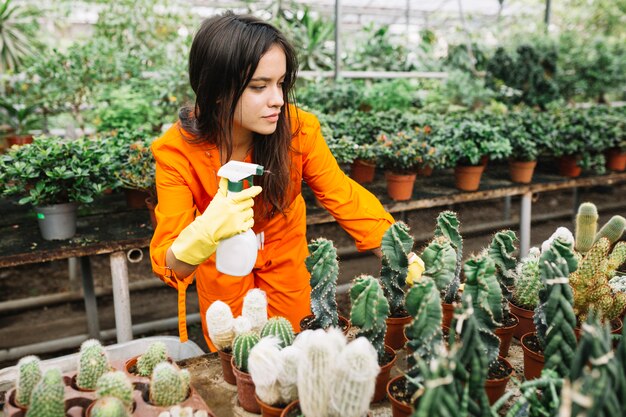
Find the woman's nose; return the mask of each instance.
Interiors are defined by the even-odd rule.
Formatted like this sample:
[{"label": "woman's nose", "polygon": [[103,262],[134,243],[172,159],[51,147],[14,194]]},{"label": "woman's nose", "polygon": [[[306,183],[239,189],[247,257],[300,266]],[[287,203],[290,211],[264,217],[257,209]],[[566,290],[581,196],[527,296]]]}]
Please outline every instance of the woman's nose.
[{"label": "woman's nose", "polygon": [[279,107],[283,106],[284,103],[283,92],[282,88],[280,86],[276,86],[276,87],[272,89],[272,93],[269,102],[270,107]]}]

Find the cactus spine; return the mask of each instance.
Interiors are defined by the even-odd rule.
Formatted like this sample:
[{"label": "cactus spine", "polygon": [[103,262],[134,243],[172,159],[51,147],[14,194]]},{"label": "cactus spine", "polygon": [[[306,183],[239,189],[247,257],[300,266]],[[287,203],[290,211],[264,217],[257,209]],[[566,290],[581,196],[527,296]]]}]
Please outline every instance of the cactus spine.
[{"label": "cactus spine", "polygon": [[267,311],[267,300],[265,292],[257,288],[249,290],[244,298],[242,312],[242,316],[246,317],[249,319],[252,326],[252,331],[258,334],[268,320]]},{"label": "cactus spine", "polygon": [[579,206],[576,218],[575,245],[575,249],[582,254],[586,253],[592,246],[595,240],[597,230],[598,214],[596,206],[592,203],[586,202]]},{"label": "cactus spine", "polygon": [[114,397],[118,399],[130,410],[132,407],[132,395],[133,387],[130,381],[122,371],[114,371],[112,372],[108,372],[98,379],[96,394],[98,398],[110,397]]},{"label": "cactus spine", "polygon": [[239,335],[234,339],[233,344],[233,352],[234,362],[238,369],[243,372],[248,372],[248,360],[250,353],[251,349],[259,342],[259,338],[254,332],[250,332]]},{"label": "cactus spine", "polygon": [[148,377],[151,375],[154,368],[157,364],[166,360],[167,360],[167,350],[165,344],[161,342],[155,342],[150,345],[145,353],[138,358],[137,365],[137,371],[139,375]]},{"label": "cactus spine", "polygon": [[257,396],[264,402],[270,405],[278,404],[281,398],[278,379],[278,375],[282,368],[282,357],[280,353],[280,341],[277,337],[272,336],[268,337],[263,337],[250,351],[248,362],[249,373],[254,383]]},{"label": "cactus spine", "polygon": [[597,242],[603,237],[608,239],[611,244],[613,244],[618,241],[621,237],[626,227],[626,220],[623,216],[616,215],[611,218],[600,230],[596,235],[595,240]]},{"label": "cactus spine", "polygon": [[287,319],[283,317],[278,316],[270,318],[264,326],[261,331],[260,337],[263,338],[267,336],[274,336],[279,339],[281,348],[291,345],[295,337],[292,325]]},{"label": "cactus spine", "polygon": [[91,410],[91,417],[128,417],[128,413],[127,408],[118,398],[114,397],[104,397],[98,399],[94,404]]},{"label": "cactus spine", "polygon": [[150,390],[149,394],[151,403],[158,406],[168,407],[179,403],[183,401],[187,398],[189,392],[190,376],[188,370],[178,370],[171,364],[167,362],[162,362],[156,366],[151,377]]},{"label": "cactus spine", "polygon": [[308,246],[310,256],[305,259],[305,264],[307,269],[311,275],[310,282],[312,290],[311,295],[311,309],[315,317],[311,324],[312,328],[320,328],[324,329],[329,327],[338,325],[338,316],[336,298],[336,287],[339,270],[338,264],[337,253],[332,241],[323,238],[319,238],[311,242]]},{"label": "cactus spine", "polygon": [[460,284],[460,276],[462,268],[463,250],[463,241],[459,231],[459,223],[457,214],[451,211],[443,211],[438,216],[436,221],[437,225],[434,234],[435,237],[444,236],[449,240],[456,252],[456,265],[454,278],[446,289],[443,298],[445,303],[453,303],[457,298],[458,291]]},{"label": "cactus spine", "polygon": [[431,278],[435,283],[438,289],[442,294],[446,294],[450,285],[454,282],[457,263],[457,253],[449,239],[443,236],[433,238],[423,252],[421,257],[425,265],[425,270],[422,276]]},{"label": "cactus spine", "polygon": [[38,357],[32,355],[21,358],[17,365],[18,371],[18,376],[16,386],[16,401],[19,405],[27,408],[29,406],[31,395],[36,385],[38,384],[42,377],[42,372],[40,366],[40,361]]},{"label": "cactus spine", "polygon": [[109,370],[109,365],[107,356],[105,350],[98,340],[92,339],[86,341],[82,344],[80,349],[78,369],[76,379],[76,383],[79,388],[89,390],[95,390],[97,381],[103,374]]},{"label": "cactus spine", "polygon": [[61,373],[59,369],[54,368],[46,371],[42,378],[33,391],[31,398],[30,405],[25,417],[65,417],[64,396],[64,385]]},{"label": "cactus spine", "polygon": [[405,224],[401,222],[396,222],[387,230],[383,236],[381,245],[382,255],[382,266],[380,274],[380,280],[383,286],[384,294],[387,298],[390,309],[390,313],[392,317],[398,317],[406,315],[404,304],[404,289],[408,272],[408,255],[412,249],[414,241],[412,237],[409,233],[409,227]]},{"label": "cactus spine", "polygon": [[531,248],[528,255],[517,265],[515,275],[515,283],[512,295],[512,301],[519,307],[530,310],[534,310],[539,301],[539,291],[541,287],[541,281],[539,273],[539,260],[540,252],[538,248]]},{"label": "cactus spine", "polygon": [[234,318],[230,308],[224,301],[217,300],[210,305],[205,315],[206,319],[206,324],[208,331],[208,336],[217,349],[223,351],[230,349],[231,347],[234,336]]},{"label": "cactus spine", "polygon": [[350,317],[351,323],[360,329],[357,337],[362,336],[367,338],[377,351],[379,363],[382,363],[385,355],[384,344],[384,339],[387,327],[386,323],[386,319],[390,311],[388,302],[377,280],[371,276],[365,275],[356,278],[350,290],[350,296],[352,308]]}]

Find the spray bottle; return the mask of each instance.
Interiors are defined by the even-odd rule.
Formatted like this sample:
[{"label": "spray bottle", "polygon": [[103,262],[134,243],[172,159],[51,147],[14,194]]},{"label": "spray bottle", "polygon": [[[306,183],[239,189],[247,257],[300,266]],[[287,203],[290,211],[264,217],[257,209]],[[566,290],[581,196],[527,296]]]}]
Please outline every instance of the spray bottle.
[{"label": "spray bottle", "polygon": [[[217,270],[225,274],[233,276],[244,276],[250,273],[256,261],[258,250],[257,238],[252,229],[248,229],[247,231],[221,241],[218,244],[216,252],[216,266]],[[227,197],[231,197],[244,189],[243,183],[246,179],[251,187],[253,184],[253,176],[264,174],[264,167],[256,164],[234,161],[230,161],[219,169],[217,176],[228,179],[228,190]]]}]

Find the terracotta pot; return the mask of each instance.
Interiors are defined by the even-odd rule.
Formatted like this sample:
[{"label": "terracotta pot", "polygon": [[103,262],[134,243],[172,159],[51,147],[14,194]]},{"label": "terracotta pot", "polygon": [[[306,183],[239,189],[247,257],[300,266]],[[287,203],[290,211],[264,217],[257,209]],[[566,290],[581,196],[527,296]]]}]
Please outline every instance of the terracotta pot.
[{"label": "terracotta pot", "polygon": [[[507,384],[509,381],[513,372],[510,372],[506,377],[499,379],[487,379],[485,382],[485,390],[489,399],[490,404],[492,405],[504,394]],[[509,369],[513,369],[512,365],[505,359],[499,356],[498,359],[504,362]]]},{"label": "terracotta pot", "polygon": [[[623,322],[619,317],[612,322],[611,323],[611,334],[614,335],[621,335],[623,326]],[[576,327],[575,326],[574,331],[577,341],[579,341],[582,336],[582,330],[580,327]],[[616,341],[612,344],[616,345],[619,341]]]},{"label": "terracotta pot", "polygon": [[279,417],[281,416],[283,411],[286,407],[276,407],[268,404],[259,399],[257,395],[255,393],[255,399],[259,405],[261,409],[261,415],[264,417]]},{"label": "terracotta pot", "polygon": [[376,379],[375,392],[373,398],[371,402],[376,403],[381,401],[385,399],[386,395],[386,387],[389,381],[390,377],[390,373],[392,368],[397,361],[397,357],[396,353],[393,349],[388,346],[385,346],[385,351],[393,355],[392,360],[388,363],[382,366],[381,367]]},{"label": "terracotta pot", "polygon": [[[131,358],[124,362],[124,369],[125,373],[133,379],[137,379],[139,381],[143,383],[150,383],[150,376],[142,376],[134,372],[133,370],[136,366],[140,355]],[[171,357],[167,357],[167,361],[175,367],[178,368],[178,366]]]},{"label": "terracotta pot", "polygon": [[[340,315],[338,317],[338,326],[342,331],[343,334],[347,336],[348,333],[351,327],[350,321],[346,318]],[[314,317],[315,316],[311,314],[302,318],[299,324],[301,330],[315,330],[315,329],[308,326],[303,326],[306,322],[308,320]]]},{"label": "terracotta pot", "polygon": [[626,152],[622,152],[620,148],[616,147],[617,148],[612,148],[606,151],[606,165],[607,169],[620,172],[626,170]]},{"label": "terracotta pot", "polygon": [[582,168],[577,164],[580,156],[574,155],[564,155],[559,158],[558,166],[559,168],[559,175],[571,178],[579,177],[582,172]]},{"label": "terracotta pot", "polygon": [[524,376],[526,380],[529,380],[539,378],[543,369],[545,360],[543,355],[535,352],[526,347],[524,341],[529,337],[536,334],[534,333],[527,333],[522,336],[521,341],[521,345],[523,350],[524,368]]},{"label": "terracotta pot", "polygon": [[512,182],[519,183],[530,183],[532,179],[535,167],[536,167],[537,161],[519,161],[509,160],[509,169]]},{"label": "terracotta pot", "polygon": [[388,171],[384,174],[387,182],[387,191],[389,196],[395,201],[403,201],[410,200],[412,196],[416,175],[417,174],[396,174]]},{"label": "terracotta pot", "polygon": [[384,344],[390,347],[395,350],[402,349],[407,341],[407,340],[404,334],[404,328],[407,324],[411,322],[413,316],[407,315],[407,316],[398,318],[390,317],[386,318],[387,330],[385,335]]},{"label": "terracotta pot", "polygon": [[480,180],[484,169],[484,167],[479,165],[480,166],[456,166],[454,171],[455,175],[455,185],[457,189],[464,191],[474,191],[478,190],[480,184]]},{"label": "terracotta pot", "polygon": [[375,163],[370,161],[366,161],[361,159],[357,159],[352,163],[350,177],[355,181],[361,184],[369,183],[373,181],[375,173]]},{"label": "terracotta pot", "polygon": [[9,147],[16,145],[21,146],[27,144],[33,143],[33,136],[31,135],[10,135],[6,136],[6,141]]},{"label": "terracotta pot", "polygon": [[418,168],[416,172],[417,176],[424,177],[429,177],[431,176],[433,171],[433,167],[428,165],[424,166],[422,166]]},{"label": "terracotta pot", "polygon": [[156,199],[152,197],[149,197],[145,199],[145,206],[148,208],[150,216],[151,224],[154,230],[155,228],[156,230],[157,222],[155,213],[155,209],[157,204]]},{"label": "terracotta pot", "polygon": [[521,308],[510,302],[509,303],[510,311],[518,318],[519,322],[517,326],[513,332],[513,336],[519,340],[524,334],[529,333],[533,333],[536,331],[535,326],[533,320],[534,314],[534,310],[529,310]]},{"label": "terracotta pot", "polygon": [[392,417],[409,417],[413,410],[412,406],[404,402],[402,402],[396,399],[391,391],[391,387],[395,382],[405,378],[402,374],[390,380],[387,385],[386,390],[387,396],[391,404],[392,412]]},{"label": "terracotta pot", "polygon": [[480,160],[480,164],[483,168],[484,169],[486,168],[489,161],[489,155],[483,155]]},{"label": "terracotta pot", "polygon": [[502,358],[506,358],[508,356],[509,350],[515,329],[519,324],[519,319],[515,315],[511,313],[510,316],[516,320],[516,323],[511,326],[498,328],[495,331],[496,336],[500,339],[500,347],[499,354]]},{"label": "terracotta pot", "polygon": [[288,404],[283,410],[280,416],[283,417],[288,417],[292,415],[292,412],[294,417],[301,415],[300,406],[299,407],[299,402],[300,401],[296,400]]},{"label": "terracotta pot", "polygon": [[252,413],[260,414],[261,409],[255,398],[255,386],[249,373],[243,372],[238,369],[237,368],[234,363],[234,357],[231,360],[232,367],[236,380],[238,401],[240,406],[245,410]]},{"label": "terracotta pot", "polygon": [[146,199],[151,196],[145,191],[134,189],[129,189],[125,188],[124,191],[125,196],[127,205],[127,207],[134,209],[141,209],[146,208]]},{"label": "terracotta pot", "polygon": [[222,368],[224,381],[232,385],[236,385],[236,380],[235,376],[233,372],[233,368],[231,364],[232,354],[219,350],[217,352],[220,359],[221,366]]},{"label": "terracotta pot", "polygon": [[451,324],[454,312],[454,304],[444,303],[442,301],[442,327],[446,327],[449,328]]}]

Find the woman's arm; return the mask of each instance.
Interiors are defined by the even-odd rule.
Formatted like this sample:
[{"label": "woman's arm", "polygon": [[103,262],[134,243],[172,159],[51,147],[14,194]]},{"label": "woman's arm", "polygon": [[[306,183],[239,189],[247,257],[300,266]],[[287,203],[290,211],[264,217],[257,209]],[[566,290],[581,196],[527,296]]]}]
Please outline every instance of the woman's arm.
[{"label": "woman's arm", "polygon": [[170,246],[166,253],[166,265],[174,272],[176,276],[182,277],[186,277],[194,273],[197,268],[197,265],[191,265],[177,259],[173,253]]}]

